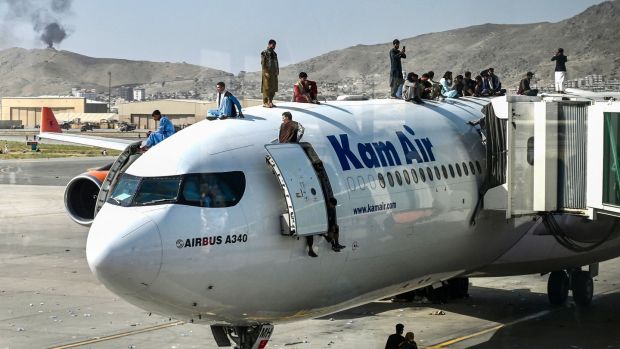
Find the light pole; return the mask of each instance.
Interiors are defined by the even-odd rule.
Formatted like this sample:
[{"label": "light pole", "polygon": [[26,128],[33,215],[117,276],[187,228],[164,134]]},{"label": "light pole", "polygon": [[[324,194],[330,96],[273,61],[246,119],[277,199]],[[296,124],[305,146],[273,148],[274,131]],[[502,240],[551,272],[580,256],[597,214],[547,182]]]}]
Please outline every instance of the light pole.
[{"label": "light pole", "polygon": [[108,74],[109,80],[108,98],[108,113],[110,113],[111,107],[111,73],[109,70]]}]

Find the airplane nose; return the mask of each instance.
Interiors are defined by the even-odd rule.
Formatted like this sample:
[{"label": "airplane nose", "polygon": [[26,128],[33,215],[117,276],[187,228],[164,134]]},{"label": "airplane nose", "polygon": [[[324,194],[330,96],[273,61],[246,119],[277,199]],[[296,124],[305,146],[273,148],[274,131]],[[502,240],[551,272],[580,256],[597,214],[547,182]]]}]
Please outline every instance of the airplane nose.
[{"label": "airplane nose", "polygon": [[154,282],[160,271],[162,260],[162,243],[158,227],[151,219],[137,212],[132,212],[129,216],[121,210],[128,208],[114,207],[108,209],[104,207],[97,216],[90,229],[87,244],[87,258],[90,269],[105,286],[119,294],[134,294],[145,290]]}]

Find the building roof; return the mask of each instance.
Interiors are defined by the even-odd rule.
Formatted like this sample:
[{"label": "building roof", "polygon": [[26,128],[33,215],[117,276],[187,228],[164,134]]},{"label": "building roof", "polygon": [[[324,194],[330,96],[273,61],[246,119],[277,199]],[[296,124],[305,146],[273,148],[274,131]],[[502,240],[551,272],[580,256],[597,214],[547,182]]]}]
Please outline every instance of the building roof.
[{"label": "building roof", "polygon": [[101,120],[114,121],[118,121],[118,114],[114,113],[55,113],[57,120],[61,122],[64,121],[72,121],[79,118],[82,123],[87,122],[100,122]]}]

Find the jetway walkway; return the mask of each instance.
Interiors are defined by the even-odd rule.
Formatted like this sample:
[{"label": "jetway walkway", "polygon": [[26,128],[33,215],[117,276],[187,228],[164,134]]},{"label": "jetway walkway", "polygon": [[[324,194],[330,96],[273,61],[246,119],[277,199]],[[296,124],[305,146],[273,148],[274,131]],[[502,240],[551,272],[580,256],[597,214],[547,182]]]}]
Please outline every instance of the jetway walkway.
[{"label": "jetway walkway", "polygon": [[600,213],[620,217],[620,103],[613,100],[596,100],[574,96],[531,97],[525,96],[508,96],[504,99],[494,99],[484,110],[486,116],[481,123],[487,150],[487,174],[485,182],[480,190],[481,200],[480,208],[488,210],[504,210],[508,219],[525,215],[572,214],[595,220]]}]

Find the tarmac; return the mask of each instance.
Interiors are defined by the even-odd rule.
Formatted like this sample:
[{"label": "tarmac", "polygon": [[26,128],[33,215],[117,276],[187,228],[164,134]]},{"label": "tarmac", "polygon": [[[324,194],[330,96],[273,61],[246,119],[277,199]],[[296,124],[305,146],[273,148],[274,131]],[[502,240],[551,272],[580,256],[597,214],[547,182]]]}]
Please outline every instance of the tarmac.
[{"label": "tarmac", "polygon": [[[111,158],[23,160],[0,161],[0,349],[61,348],[161,348],[171,349],[194,348],[217,348],[208,326],[189,324],[157,315],[152,315],[123,301],[103,287],[90,272],[85,257],[85,245],[88,229],[72,222],[65,213],[63,203],[64,185],[69,179],[90,167],[97,167],[111,162]],[[438,305],[425,302],[399,303],[380,301],[345,311],[323,318],[276,326],[268,348],[383,348],[388,335],[394,332],[394,324],[405,324],[405,332],[412,331],[420,348],[606,348],[620,348],[620,258],[601,263],[599,276],[595,278],[595,297],[591,306],[582,309],[571,302],[559,308],[548,305],[546,293],[546,276],[534,275],[511,277],[470,279],[469,298]]]}]

